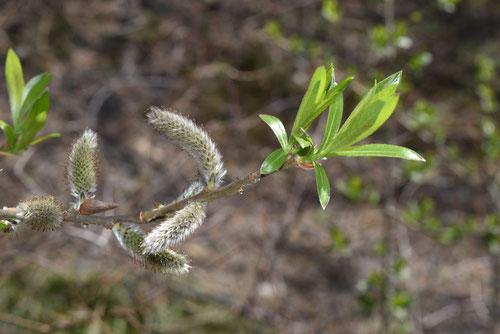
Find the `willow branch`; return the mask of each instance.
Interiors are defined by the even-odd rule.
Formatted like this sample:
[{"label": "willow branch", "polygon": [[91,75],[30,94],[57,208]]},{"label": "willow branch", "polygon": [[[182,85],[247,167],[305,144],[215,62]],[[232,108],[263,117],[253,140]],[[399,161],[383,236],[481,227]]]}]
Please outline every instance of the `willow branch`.
[{"label": "willow branch", "polygon": [[[262,175],[259,171],[250,173],[244,177],[236,180],[231,183],[212,191],[206,190],[196,195],[183,200],[159,207],[153,210],[146,211],[125,215],[105,216],[83,215],[74,210],[67,210],[64,214],[63,223],[71,223],[83,225],[96,225],[105,228],[112,228],[113,225],[119,223],[144,224],[153,223],[170,216],[177,211],[183,208],[193,202],[206,202],[225,197],[241,194],[243,194],[243,189],[248,186],[257,183],[262,179],[279,171],[292,167],[297,167],[295,159],[289,158],[285,164],[278,170],[270,174],[266,174]],[[13,221],[22,222],[23,218],[17,215],[18,211],[14,208],[0,210],[0,220]]]}]

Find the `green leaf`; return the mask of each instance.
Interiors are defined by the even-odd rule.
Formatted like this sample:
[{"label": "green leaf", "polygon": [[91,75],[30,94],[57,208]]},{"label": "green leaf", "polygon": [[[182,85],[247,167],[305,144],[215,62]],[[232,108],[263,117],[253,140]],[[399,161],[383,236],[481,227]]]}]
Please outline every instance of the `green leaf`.
[{"label": "green leaf", "polygon": [[330,187],[328,178],[324,169],[319,163],[315,162],[314,161],[314,165],[317,187],[317,189],[320,202],[323,209],[324,210],[328,204],[330,199]]},{"label": "green leaf", "polygon": [[[398,71],[400,72],[395,73],[388,77],[383,80],[376,85],[376,90],[375,92],[376,94],[386,89],[387,88],[391,87],[391,90],[386,91],[386,95],[394,94],[401,80],[402,75],[402,71]],[[381,97],[383,96],[378,96]]]},{"label": "green leaf", "polygon": [[[331,105],[338,95],[342,93],[348,85],[353,78],[349,77],[333,87],[320,101],[311,107],[311,111],[304,117],[300,123],[303,124],[296,129],[292,129],[292,135],[299,135],[300,128],[307,130],[312,123],[327,107]],[[294,124],[297,124],[297,117]],[[292,140],[289,141],[293,144]]]},{"label": "green leaf", "polygon": [[20,122],[26,113],[36,100],[42,93],[50,81],[52,76],[47,73],[43,73],[34,77],[28,82],[24,88],[23,93],[21,107],[19,113],[19,120]]},{"label": "green leaf", "polygon": [[[319,111],[317,115],[321,114],[321,112],[331,105],[333,102],[337,97],[337,95],[342,93],[353,79],[353,77],[349,77],[334,86],[326,95],[322,103],[322,104],[319,105],[318,109]],[[308,126],[312,123],[312,119],[311,122]]]},{"label": "green leaf", "polygon": [[273,131],[279,142],[281,146],[285,151],[289,151],[289,146],[286,131],[282,122],[277,118],[273,116],[262,114],[258,116],[265,122],[266,122]]},{"label": "green leaf", "polygon": [[16,128],[20,118],[19,116],[19,112],[21,105],[24,86],[24,81],[22,69],[19,59],[13,50],[9,49],[6,60],[5,71],[6,80],[9,97],[10,104],[11,108],[11,112],[14,124],[14,128]]},{"label": "green leaf", "polygon": [[337,134],[338,130],[339,130],[342,117],[343,107],[343,98],[342,94],[338,94],[330,106],[328,118],[322,143],[319,152],[321,152],[322,148],[334,139]]},{"label": "green leaf", "polygon": [[0,121],[0,126],[2,129],[6,137],[9,144],[10,148],[14,148],[16,143],[16,136],[14,131],[11,126],[7,123],[3,121]]},{"label": "green leaf", "polygon": [[335,81],[335,72],[333,66],[333,64],[331,64],[327,70],[326,75],[326,80],[329,81],[328,84],[326,91],[327,93],[333,89],[337,84]]},{"label": "green leaf", "polygon": [[22,132],[16,145],[15,153],[22,151],[31,142],[34,137],[43,127],[45,123],[50,103],[49,93],[46,92],[40,96],[40,97],[33,105],[30,112],[25,120],[23,124]]},{"label": "green leaf", "polygon": [[302,148],[310,147],[311,145],[311,143],[307,140],[297,136],[293,136],[297,142],[300,146]]},{"label": "green leaf", "polygon": [[298,111],[292,130],[291,135],[298,135],[300,132],[300,128],[307,128],[306,124],[312,116],[314,120],[314,115],[316,111],[318,105],[323,99],[327,82],[326,81],[326,71],[324,67],[320,65],[315,71],[311,80],[308,88],[303,98]]},{"label": "green leaf", "polygon": [[287,152],[282,149],[278,149],[269,155],[262,164],[260,170],[262,175],[263,174],[269,174],[275,171],[281,167],[284,164],[288,157],[288,152]]},{"label": "green leaf", "polygon": [[401,78],[402,72],[400,71],[386,78],[379,83],[375,82],[373,87],[366,93],[358,104],[351,113],[346,121],[345,125],[349,124],[353,118],[356,118],[359,113],[368,105],[381,98],[394,94],[396,90]]},{"label": "green leaf", "polygon": [[395,145],[381,144],[366,144],[368,145],[355,146],[341,149],[327,156],[340,156],[357,157],[362,156],[389,157],[398,158],[410,160],[425,161],[425,159],[413,150],[400,146]]},{"label": "green leaf", "polygon": [[63,136],[59,133],[51,133],[49,134],[31,141],[28,145],[29,146],[34,145],[43,141],[50,138],[59,138]]},{"label": "green leaf", "polygon": [[351,115],[340,130],[335,138],[324,148],[323,153],[329,154],[354,144],[364,139],[378,129],[390,116],[394,110],[397,104],[399,96],[397,94],[393,94],[374,101],[363,108],[355,115]]}]

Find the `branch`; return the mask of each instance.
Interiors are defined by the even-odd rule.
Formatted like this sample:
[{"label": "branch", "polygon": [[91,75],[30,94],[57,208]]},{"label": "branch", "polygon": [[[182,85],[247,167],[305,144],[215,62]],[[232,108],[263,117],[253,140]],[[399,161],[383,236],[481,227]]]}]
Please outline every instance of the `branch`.
[{"label": "branch", "polygon": [[[114,224],[121,223],[143,224],[152,223],[167,217],[180,210],[192,202],[206,202],[243,193],[243,189],[249,185],[257,183],[262,179],[279,171],[293,167],[298,167],[295,159],[289,158],[285,164],[278,170],[270,174],[262,174],[258,171],[250,173],[244,177],[224,186],[212,191],[206,190],[194,196],[148,211],[141,211],[137,213],[125,215],[105,216],[80,215],[77,211],[70,209],[65,211],[63,219],[64,223],[71,223],[83,225],[96,225],[110,229]],[[0,209],[0,220],[23,222],[23,218],[17,215],[18,210],[14,208]]]}]

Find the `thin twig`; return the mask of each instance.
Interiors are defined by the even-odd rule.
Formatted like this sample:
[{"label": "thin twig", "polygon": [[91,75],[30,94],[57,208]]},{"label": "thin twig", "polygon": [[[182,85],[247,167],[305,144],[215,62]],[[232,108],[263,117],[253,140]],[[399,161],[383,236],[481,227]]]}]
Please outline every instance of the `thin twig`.
[{"label": "thin twig", "polygon": [[[243,193],[243,189],[252,184],[259,182],[262,178],[288,168],[297,166],[295,159],[289,158],[282,167],[275,172],[262,175],[259,171],[250,173],[246,176],[218,189],[211,191],[204,191],[196,195],[177,202],[166,205],[153,210],[126,215],[104,216],[98,216],[82,215],[74,210],[67,210],[64,214],[63,221],[66,223],[73,223],[83,225],[97,225],[106,228],[112,228],[113,224],[122,223],[143,224],[152,223],[170,216],[175,212],[183,208],[190,203],[195,202],[206,202],[220,198],[226,197]],[[8,209],[0,210],[0,220],[15,221],[22,222],[23,218],[18,215],[19,211],[13,207]]]}]

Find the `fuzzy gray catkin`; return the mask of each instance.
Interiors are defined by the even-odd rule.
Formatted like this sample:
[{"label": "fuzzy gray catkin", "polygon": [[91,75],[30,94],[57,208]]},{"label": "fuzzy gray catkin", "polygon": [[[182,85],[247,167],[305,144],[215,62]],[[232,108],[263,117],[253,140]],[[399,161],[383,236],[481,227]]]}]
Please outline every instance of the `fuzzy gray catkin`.
[{"label": "fuzzy gray catkin", "polygon": [[44,195],[46,196],[34,197],[31,200],[20,202],[17,208],[20,212],[23,219],[23,223],[27,225],[34,230],[39,231],[51,231],[61,226],[63,221],[63,210],[60,204],[52,196]]},{"label": "fuzzy gray catkin", "polygon": [[226,171],[223,164],[222,157],[215,145],[207,133],[190,120],[174,112],[170,109],[160,108],[154,106],[149,108],[147,115],[149,123],[153,126],[155,130],[165,135],[176,143],[182,149],[188,152],[197,162],[203,179],[209,190],[217,188],[221,183]]},{"label": "fuzzy gray catkin", "polygon": [[176,212],[174,216],[164,221],[145,237],[142,245],[144,253],[152,254],[156,254],[178,244],[186,238],[201,225],[205,217],[206,203],[192,202],[182,209]]},{"label": "fuzzy gray catkin", "polygon": [[[158,131],[176,142],[179,147],[187,151],[198,163],[201,175],[201,179],[195,182],[178,197],[177,202],[202,192],[205,187],[209,190],[213,190],[219,187],[226,172],[223,165],[222,158],[214,143],[206,132],[196,125],[190,120],[170,110],[155,107],[151,107],[147,114],[150,124]],[[186,238],[201,225],[206,215],[206,203],[193,202],[187,205],[173,216],[165,220],[146,236],[142,244],[145,253],[154,254],[166,250],[170,247],[175,246]]]},{"label": "fuzzy gray catkin", "polygon": [[91,130],[86,130],[80,138],[73,144],[68,157],[67,168],[67,175],[71,193],[77,200],[77,206],[79,207],[84,200],[89,198],[93,198],[97,187],[98,171],[97,173],[98,164],[96,156],[97,142],[97,135]]},{"label": "fuzzy gray catkin", "polygon": [[113,231],[122,246],[133,259],[146,269],[160,272],[166,274],[182,275],[187,273],[191,267],[188,263],[187,258],[183,255],[168,249],[155,254],[144,254],[143,252],[142,243],[144,239],[144,234],[140,228],[136,227],[129,227],[119,224],[115,224],[113,227]]}]

